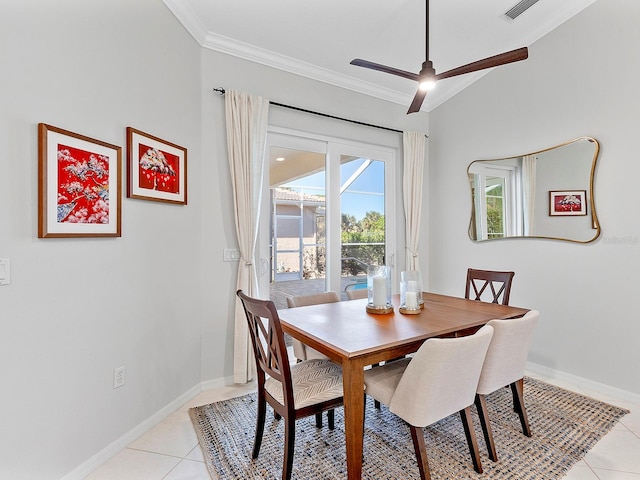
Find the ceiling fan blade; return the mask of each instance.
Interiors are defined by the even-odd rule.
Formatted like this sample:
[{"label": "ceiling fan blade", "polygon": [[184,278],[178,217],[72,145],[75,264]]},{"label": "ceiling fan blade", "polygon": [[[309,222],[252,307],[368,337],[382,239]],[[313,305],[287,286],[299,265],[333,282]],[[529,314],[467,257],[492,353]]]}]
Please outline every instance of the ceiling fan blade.
[{"label": "ceiling fan blade", "polygon": [[420,111],[422,105],[427,94],[427,90],[418,89],[410,106],[406,114],[414,113]]},{"label": "ceiling fan blade", "polygon": [[367,61],[362,59],[355,59],[350,62],[350,64],[382,72],[391,74],[412,80],[417,81],[419,80],[419,75],[417,74],[376,63]]},{"label": "ceiling fan blade", "polygon": [[473,72],[490,68],[527,59],[528,57],[528,50],[526,46],[518,49],[503,53],[477,61],[458,67],[436,75],[436,79],[439,80]]}]

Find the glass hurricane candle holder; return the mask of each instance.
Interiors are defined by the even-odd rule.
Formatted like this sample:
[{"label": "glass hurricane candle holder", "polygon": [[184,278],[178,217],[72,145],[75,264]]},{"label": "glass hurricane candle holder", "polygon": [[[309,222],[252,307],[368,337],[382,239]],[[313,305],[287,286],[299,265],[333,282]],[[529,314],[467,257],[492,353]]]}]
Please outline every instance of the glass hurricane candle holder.
[{"label": "glass hurricane candle holder", "polygon": [[385,314],[393,312],[393,307],[391,303],[391,290],[390,267],[386,266],[376,266],[372,265],[368,267],[367,276],[368,301],[366,309],[368,313],[381,314]]},{"label": "glass hurricane candle holder", "polygon": [[401,271],[400,294],[400,306],[399,311],[404,314],[418,314],[421,310],[421,305],[420,305],[422,298],[420,273],[417,271]]}]

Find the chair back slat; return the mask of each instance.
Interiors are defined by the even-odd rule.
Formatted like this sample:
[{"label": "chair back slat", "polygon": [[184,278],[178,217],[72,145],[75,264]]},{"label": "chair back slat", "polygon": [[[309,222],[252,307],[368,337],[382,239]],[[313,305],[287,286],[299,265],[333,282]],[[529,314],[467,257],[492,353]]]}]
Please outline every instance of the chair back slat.
[{"label": "chair back slat", "polygon": [[[512,281],[515,273],[511,271],[499,271],[481,270],[469,268],[467,274],[467,280],[465,290],[465,298],[505,305],[509,304],[510,293]],[[487,293],[484,298],[485,290]],[[473,298],[471,295],[473,289]]]}]

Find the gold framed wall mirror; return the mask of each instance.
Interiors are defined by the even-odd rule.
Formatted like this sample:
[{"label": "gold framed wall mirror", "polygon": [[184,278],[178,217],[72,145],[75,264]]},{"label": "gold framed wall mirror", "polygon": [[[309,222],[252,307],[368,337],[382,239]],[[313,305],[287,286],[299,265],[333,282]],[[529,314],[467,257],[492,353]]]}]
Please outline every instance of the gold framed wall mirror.
[{"label": "gold framed wall mirror", "polygon": [[469,235],[472,241],[482,241],[511,238],[543,238],[582,243],[588,243],[597,239],[601,232],[595,208],[594,187],[595,168],[600,148],[596,138],[585,136],[539,151],[512,157],[488,160],[478,160],[471,163],[467,170],[471,191],[472,202]]}]

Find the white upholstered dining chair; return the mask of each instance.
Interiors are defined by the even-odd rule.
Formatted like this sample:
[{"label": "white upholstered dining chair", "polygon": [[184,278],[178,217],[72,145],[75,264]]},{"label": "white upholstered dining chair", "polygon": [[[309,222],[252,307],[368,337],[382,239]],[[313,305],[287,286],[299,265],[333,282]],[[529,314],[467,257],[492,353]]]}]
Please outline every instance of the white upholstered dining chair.
[{"label": "white upholstered dining chair", "polygon": [[[289,308],[299,307],[324,303],[331,303],[341,301],[336,293],[332,291],[327,292],[293,297],[287,297],[287,304]],[[299,361],[313,359],[328,359],[328,357],[298,340],[294,338],[292,340],[294,355]],[[359,289],[357,290],[346,290],[347,295],[350,300],[367,298],[369,292],[365,289]],[[321,416],[316,416],[316,426],[322,427],[322,420]],[[380,402],[375,399],[375,405],[376,409],[380,409]],[[375,367],[380,366],[376,362]]]},{"label": "white upholstered dining chair", "polygon": [[458,338],[435,338],[426,340],[412,358],[406,358],[388,363],[382,366],[365,371],[365,393],[389,406],[389,410],[399,416],[409,425],[421,479],[427,480],[431,479],[427,456],[423,428],[456,412],[460,414],[475,471],[482,474],[482,467],[471,415],[471,411],[483,363],[493,332],[493,327],[485,326],[472,335]]},{"label": "white upholstered dining chair", "polygon": [[[287,304],[288,308],[291,308],[328,303],[340,302],[340,299],[337,293],[332,291],[299,296],[287,297]],[[314,349],[306,345],[299,340],[293,338],[292,341],[294,356],[300,361],[315,359],[327,359],[328,357]]]},{"label": "white upholstered dining chair", "polygon": [[346,294],[349,300],[361,299],[369,297],[368,296],[368,290],[363,288],[359,288],[361,289],[348,289],[346,290]]},{"label": "white upholstered dining chair", "polygon": [[510,386],[512,391],[515,411],[519,416],[523,432],[528,438],[532,435],[525,406],[523,392],[523,381],[525,366],[535,327],[539,317],[539,311],[533,310],[526,313],[522,318],[499,320],[492,320],[487,324],[495,330],[487,353],[479,380],[475,402],[478,412],[490,459],[497,462],[497,453],[487,411],[486,396],[505,386]]}]

